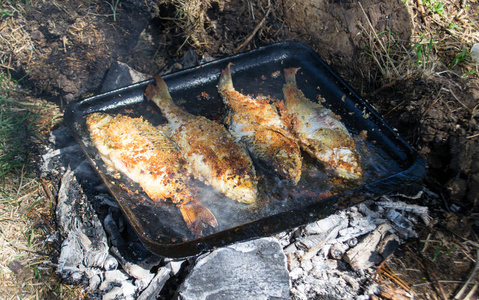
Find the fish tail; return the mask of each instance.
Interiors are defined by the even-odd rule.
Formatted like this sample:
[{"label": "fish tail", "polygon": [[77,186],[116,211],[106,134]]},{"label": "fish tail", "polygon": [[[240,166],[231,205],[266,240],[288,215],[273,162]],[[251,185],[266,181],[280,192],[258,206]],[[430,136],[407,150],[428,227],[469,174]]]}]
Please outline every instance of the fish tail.
[{"label": "fish tail", "polygon": [[183,218],[187,226],[195,236],[200,237],[205,224],[214,228],[218,226],[217,220],[211,211],[201,203],[195,199],[190,201],[184,202],[179,205],[179,208]]},{"label": "fish tail", "polygon": [[288,68],[284,69],[284,74],[286,83],[289,84],[296,86],[296,74],[298,70],[300,70],[299,66],[298,68]]},{"label": "fish tail", "polygon": [[169,114],[176,110],[177,108],[173,101],[166,84],[162,77],[159,75],[155,75],[155,82],[150,83],[147,87],[145,91],[145,95],[148,101],[152,101],[161,109],[164,114]]},{"label": "fish tail", "polygon": [[220,91],[234,90],[231,73],[231,65],[233,65],[233,63],[229,63],[226,68],[222,71],[219,82],[218,87]]}]

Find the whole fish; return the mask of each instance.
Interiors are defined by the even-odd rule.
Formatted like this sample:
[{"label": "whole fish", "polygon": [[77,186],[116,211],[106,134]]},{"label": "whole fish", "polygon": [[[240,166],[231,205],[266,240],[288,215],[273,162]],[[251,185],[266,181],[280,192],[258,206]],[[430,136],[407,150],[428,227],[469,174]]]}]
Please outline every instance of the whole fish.
[{"label": "whole fish", "polygon": [[333,170],[337,176],[348,179],[358,179],[362,177],[362,171],[359,154],[357,153],[355,143],[347,129],[336,114],[319,103],[314,102],[305,97],[303,92],[298,89],[296,83],[296,74],[299,68],[286,68],[284,72],[286,83],[283,88],[284,98],[284,105],[282,113],[287,115],[292,122],[292,126],[300,141],[301,147],[307,152],[320,161],[324,163],[327,168]]},{"label": "whole fish", "polygon": [[291,184],[296,185],[300,178],[301,174],[302,160],[300,148],[297,139],[292,132],[285,121],[280,115],[276,106],[270,103],[270,99],[266,97],[258,97],[254,98],[250,96],[244,95],[235,90],[232,80],[230,64],[222,72],[218,86],[218,90],[224,102],[229,108],[229,114],[226,120],[227,126],[232,133],[247,146],[252,155],[274,170],[281,178],[288,180]]},{"label": "whole fish", "polygon": [[255,169],[246,149],[236,143],[233,137],[224,126],[201,116],[196,116],[181,109],[173,102],[167,86],[163,79],[159,75],[155,77],[156,84],[152,83],[148,85],[145,94],[147,99],[153,101],[161,110],[168,122],[166,127],[168,136],[178,145],[189,165],[194,176],[232,199],[239,202],[249,204],[256,201],[258,190]]},{"label": "whole fish", "polygon": [[218,224],[214,215],[196,198],[195,191],[189,184],[190,175],[185,162],[173,142],[167,138],[164,134],[152,125],[141,118],[132,118],[120,115],[114,116],[103,113],[94,113],[87,116],[86,123],[90,133],[91,140],[98,150],[102,159],[109,168],[122,173],[138,184],[153,201],[163,201],[168,198],[178,207],[187,226],[197,237],[201,235],[204,224],[215,228]]}]

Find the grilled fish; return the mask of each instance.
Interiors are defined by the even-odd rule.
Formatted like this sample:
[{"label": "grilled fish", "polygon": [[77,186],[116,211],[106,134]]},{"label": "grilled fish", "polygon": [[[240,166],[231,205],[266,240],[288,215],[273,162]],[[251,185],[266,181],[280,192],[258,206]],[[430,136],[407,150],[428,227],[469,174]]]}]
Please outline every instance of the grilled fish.
[{"label": "grilled fish", "polygon": [[356,150],[356,146],[350,134],[338,116],[322,105],[309,100],[297,87],[296,82],[296,74],[299,68],[289,68],[284,70],[286,83],[283,88],[284,98],[284,105],[282,113],[287,115],[292,122],[292,126],[300,141],[301,147],[307,152],[325,164],[326,168],[333,170],[337,176],[348,179],[358,179],[362,177],[362,171],[359,154]]},{"label": "grilled fish", "polygon": [[155,77],[156,84],[149,84],[145,93],[147,99],[153,101],[161,110],[168,121],[167,128],[167,134],[180,148],[189,164],[194,176],[235,201],[248,204],[255,202],[257,198],[257,183],[255,169],[246,149],[236,143],[233,137],[224,126],[201,116],[195,116],[179,108],[173,101],[164,80],[159,75]]},{"label": "grilled fish", "polygon": [[94,113],[87,116],[87,126],[90,132],[91,140],[98,150],[102,159],[109,168],[120,172],[139,184],[148,196],[155,202],[163,201],[169,197],[178,207],[187,226],[197,237],[202,235],[203,225],[218,226],[216,218],[195,196],[195,191],[189,184],[190,175],[187,169],[186,164],[173,142],[167,138],[164,134],[152,125],[141,118],[132,118],[120,115],[114,116],[103,113]]},{"label": "grilled fish", "polygon": [[252,155],[274,170],[278,176],[289,181],[291,184],[296,185],[300,179],[301,173],[302,159],[299,145],[297,139],[280,115],[277,108],[271,104],[269,99],[265,97],[252,97],[244,95],[235,90],[232,81],[230,63],[226,69],[222,71],[218,86],[219,93],[222,97],[224,102],[229,108],[229,114],[226,120],[227,126],[232,133],[247,146]]}]

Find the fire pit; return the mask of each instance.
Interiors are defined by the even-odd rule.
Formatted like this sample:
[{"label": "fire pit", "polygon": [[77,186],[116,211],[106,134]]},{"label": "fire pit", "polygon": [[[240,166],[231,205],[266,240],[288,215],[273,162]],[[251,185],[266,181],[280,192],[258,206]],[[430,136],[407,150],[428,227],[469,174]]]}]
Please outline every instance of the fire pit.
[{"label": "fire pit", "polygon": [[266,168],[257,165],[260,181],[260,202],[253,206],[246,206],[226,198],[207,186],[201,186],[201,202],[215,214],[219,224],[218,228],[201,237],[193,237],[184,224],[175,206],[154,204],[136,183],[123,176],[119,177],[108,171],[90,140],[84,117],[91,113],[101,111],[113,114],[119,113],[131,116],[142,116],[156,126],[165,122],[159,109],[145,100],[143,94],[150,81],[146,81],[124,88],[86,99],[69,107],[64,118],[80,144],[116,200],[128,220],[147,249],[158,255],[177,258],[194,255],[206,250],[245,240],[268,235],[305,224],[362,201],[364,195],[383,195],[411,182],[421,179],[425,174],[425,161],[356,93],[346,84],[310,49],[292,41],[273,45],[164,76],[172,97],[189,112],[219,121],[225,116],[226,110],[217,92],[217,84],[221,71],[232,61],[235,86],[245,94],[262,94],[282,99],[283,76],[279,76],[284,68],[301,67],[297,79],[298,85],[308,98],[316,99],[319,94],[327,101],[323,104],[339,115],[348,129],[355,134],[365,173],[361,182],[344,181],[328,177],[320,166],[306,157],[300,182],[294,187],[288,186],[270,174]]}]

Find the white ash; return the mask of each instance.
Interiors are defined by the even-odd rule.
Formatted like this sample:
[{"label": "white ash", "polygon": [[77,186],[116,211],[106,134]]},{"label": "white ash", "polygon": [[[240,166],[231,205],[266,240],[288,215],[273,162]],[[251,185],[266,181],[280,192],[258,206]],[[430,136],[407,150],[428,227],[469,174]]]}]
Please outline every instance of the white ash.
[{"label": "white ash", "polygon": [[291,282],[291,299],[369,299],[371,295],[380,293],[379,286],[372,281],[375,270],[374,266],[389,256],[405,239],[417,236],[414,227],[418,217],[426,224],[429,222],[427,208],[402,202],[399,197],[383,197],[375,201],[369,200],[346,210],[340,211],[326,218],[277,236],[282,246],[286,256]]},{"label": "white ash", "polygon": [[59,226],[60,232],[65,238],[62,244],[62,249],[58,264],[58,272],[68,274],[69,278],[75,281],[80,280],[85,276],[95,275],[96,272],[87,272],[83,270],[89,269],[93,270],[103,268],[105,260],[108,256],[108,250],[107,239],[102,226],[97,216],[84,195],[71,170],[68,170],[63,177],[58,195],[58,200],[56,212],[57,222]]},{"label": "white ash", "polygon": [[[139,263],[125,259],[118,249],[111,243],[112,237],[116,237],[115,244],[121,246],[120,234],[116,225],[109,214],[105,223],[109,228],[110,244],[107,240],[107,236],[99,219],[90,202],[83,192],[72,170],[68,169],[63,176],[58,194],[58,201],[56,213],[60,233],[64,238],[58,263],[57,272],[66,283],[73,284],[83,284],[90,293],[90,298],[117,299],[154,299],[159,294],[171,271],[168,267],[160,267],[162,258],[151,255]],[[155,268],[159,269],[154,274],[150,270]]]}]

